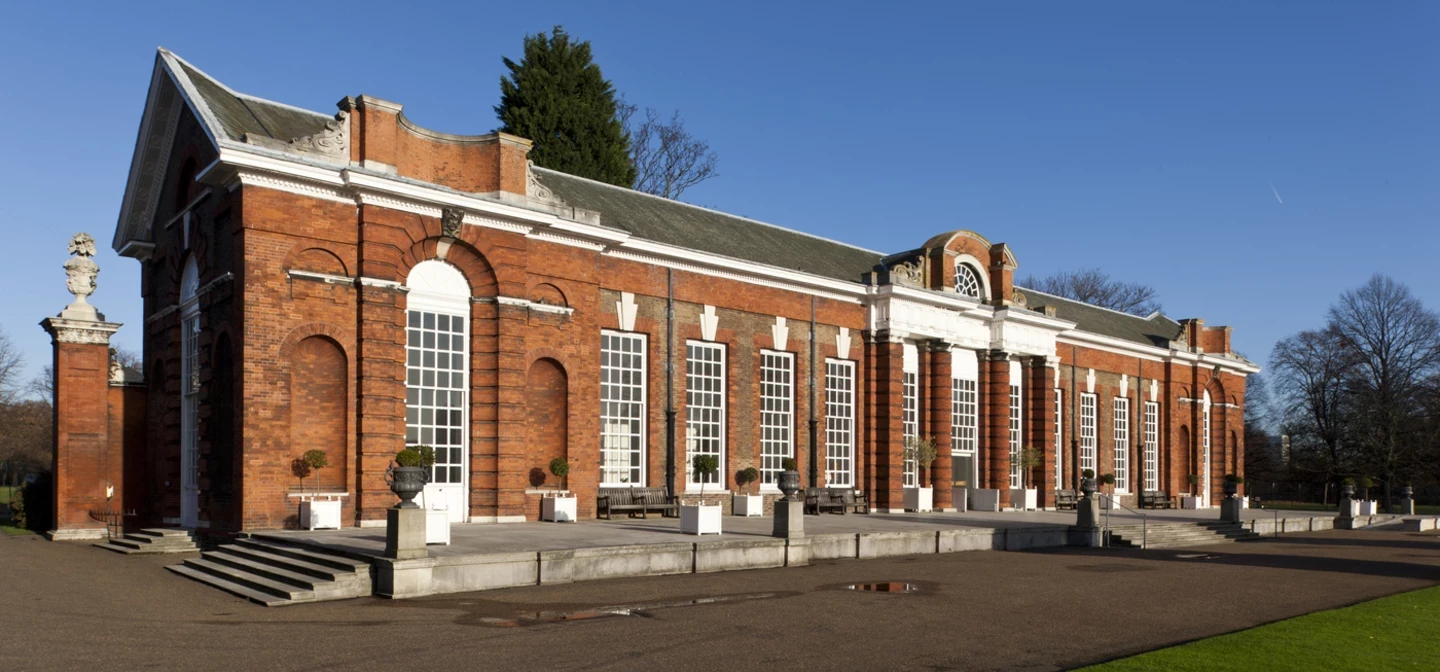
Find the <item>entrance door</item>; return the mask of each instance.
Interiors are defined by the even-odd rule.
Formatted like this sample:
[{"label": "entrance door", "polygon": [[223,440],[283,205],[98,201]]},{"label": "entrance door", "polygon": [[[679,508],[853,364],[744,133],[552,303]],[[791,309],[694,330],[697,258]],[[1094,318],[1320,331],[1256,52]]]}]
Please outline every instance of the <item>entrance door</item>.
[{"label": "entrance door", "polygon": [[198,341],[199,319],[197,314],[186,318],[182,324],[182,405],[180,526],[192,529],[198,527],[199,482],[198,435],[199,380],[198,367]]},{"label": "entrance door", "polygon": [[1202,505],[1207,508],[1211,506],[1211,410],[1212,402],[1208,391],[1205,391],[1203,396],[1202,419],[1202,444],[1200,472],[1201,471]]},{"label": "entrance door", "polygon": [[436,455],[430,483],[425,487],[421,504],[427,509],[446,509],[452,522],[465,522],[469,509],[466,478],[467,446],[465,433],[467,412],[466,317],[420,310],[409,310],[407,320],[407,445],[431,445]]}]

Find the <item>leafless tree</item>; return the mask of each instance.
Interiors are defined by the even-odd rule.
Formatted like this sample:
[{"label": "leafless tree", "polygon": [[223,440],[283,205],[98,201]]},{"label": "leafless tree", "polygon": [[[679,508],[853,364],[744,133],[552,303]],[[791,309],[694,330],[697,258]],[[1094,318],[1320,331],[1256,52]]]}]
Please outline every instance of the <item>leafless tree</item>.
[{"label": "leafless tree", "polygon": [[1424,404],[1427,385],[1440,369],[1440,317],[1425,308],[1406,286],[1378,273],[1361,287],[1345,292],[1329,312],[1329,324],[1355,363],[1346,376],[1347,390],[1359,410],[1350,429],[1365,451],[1366,466],[1384,482],[1388,509],[1391,487],[1396,477],[1424,465]]},{"label": "leafless tree", "polygon": [[23,387],[19,377],[23,374],[24,364],[24,356],[15,345],[3,328],[0,328],[0,404],[8,404],[20,396]]},{"label": "leafless tree", "polygon": [[671,199],[678,199],[685,190],[717,175],[718,158],[706,142],[692,136],[686,129],[678,111],[674,112],[668,122],[663,120],[654,108],[646,108],[642,111],[622,99],[617,106],[617,115],[630,136],[631,160],[637,171],[633,189]]},{"label": "leafless tree", "polygon": [[0,405],[0,484],[15,484],[24,473],[49,469],[52,459],[52,442],[51,423],[53,418],[50,404],[44,401],[31,399]]},{"label": "leafless tree", "polygon": [[25,386],[25,390],[31,398],[39,399],[54,404],[54,374],[52,366],[47,364],[42,368],[41,372],[31,379]]},{"label": "leafless tree", "polygon": [[1275,385],[1285,433],[1291,435],[1291,450],[1296,468],[1321,474],[1326,482],[1349,471],[1355,462],[1355,457],[1344,440],[1347,413],[1344,381],[1355,364],[1336,331],[1327,330],[1301,332],[1277,343],[1271,355],[1271,375]]},{"label": "leafless tree", "polygon": [[1076,271],[1062,271],[1046,277],[1028,276],[1019,283],[1023,287],[1089,304],[1144,317],[1162,310],[1155,288],[1143,284],[1116,280],[1099,268],[1089,268]]}]

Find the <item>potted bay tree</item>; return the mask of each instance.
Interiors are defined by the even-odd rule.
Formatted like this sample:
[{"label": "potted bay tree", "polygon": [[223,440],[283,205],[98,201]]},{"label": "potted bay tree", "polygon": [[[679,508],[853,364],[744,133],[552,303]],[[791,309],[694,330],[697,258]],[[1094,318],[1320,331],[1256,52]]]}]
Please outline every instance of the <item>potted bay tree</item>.
[{"label": "potted bay tree", "polygon": [[755,493],[753,486],[747,494],[742,494],[738,491],[742,489],[747,485],[754,485],[759,481],[760,475],[757,469],[753,467],[748,467],[734,474],[738,492],[732,497],[732,515],[750,517],[763,516],[763,497]]},{"label": "potted bay tree", "polygon": [[704,492],[706,482],[718,474],[719,466],[718,456],[713,455],[695,455],[691,461],[691,468],[695,478],[701,485],[700,499],[696,505],[684,505],[680,507],[682,533],[701,535],[708,534],[721,534],[722,507],[718,504],[710,505],[706,503]]},{"label": "potted bay tree", "polygon": [[1033,470],[1042,463],[1042,450],[1032,447],[1026,447],[1020,450],[1018,460],[1022,478],[1022,488],[1012,488],[1010,492],[1010,500],[1012,508],[1016,510],[1034,510],[1038,508],[1038,489],[1034,487],[1033,476]]},{"label": "potted bay tree", "polygon": [[576,522],[578,518],[577,498],[566,487],[566,478],[570,469],[568,461],[563,457],[557,457],[550,462],[548,466],[550,473],[560,479],[559,489],[542,497],[542,509],[541,516],[542,520],[556,522]]},{"label": "potted bay tree", "polygon": [[1378,502],[1369,498],[1369,490],[1376,485],[1373,479],[1369,476],[1365,476],[1360,479],[1358,484],[1363,490],[1362,498],[1359,504],[1359,511],[1358,515],[1376,515],[1378,512]]},{"label": "potted bay tree", "polygon": [[1187,475],[1186,479],[1190,490],[1189,494],[1181,497],[1182,509],[1199,509],[1203,500],[1197,493],[1197,487],[1199,483],[1199,475],[1191,473]]},{"label": "potted bay tree", "polygon": [[916,472],[916,486],[903,488],[903,508],[908,511],[923,512],[933,511],[933,487],[923,485],[930,472],[930,467],[938,455],[934,440],[928,437],[906,437],[904,447],[904,460],[914,461]]},{"label": "potted bay tree", "polygon": [[313,491],[300,495],[300,520],[302,525],[308,529],[339,529],[341,525],[341,502],[337,494],[324,494],[320,492],[319,479],[319,471],[328,466],[328,458],[325,452],[317,449],[307,450],[298,461],[315,477]]}]

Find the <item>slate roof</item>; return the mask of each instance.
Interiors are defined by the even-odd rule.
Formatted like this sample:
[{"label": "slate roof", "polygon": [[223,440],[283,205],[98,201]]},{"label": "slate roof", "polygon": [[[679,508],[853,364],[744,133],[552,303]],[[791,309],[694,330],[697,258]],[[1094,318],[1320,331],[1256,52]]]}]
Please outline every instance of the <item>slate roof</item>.
[{"label": "slate roof", "polygon": [[599,212],[604,225],[623,229],[638,238],[751,262],[784,268],[849,282],[860,282],[862,274],[872,270],[884,254],[761,222],[570,175],[536,166],[534,170],[537,178],[559,198],[571,206]]},{"label": "slate roof", "polygon": [[333,117],[318,113],[235,93],[217,81],[182,60],[180,66],[221,125],[223,131],[232,141],[245,142],[246,133],[286,141],[320,132]]},{"label": "slate roof", "polygon": [[1079,329],[1088,332],[1161,348],[1170,348],[1170,341],[1179,339],[1182,325],[1158,312],[1147,317],[1135,316],[1034,290],[1016,286],[1015,291],[1023,293],[1027,299],[1027,307],[1034,310],[1041,310],[1048,305],[1056,308],[1056,317],[1076,323]]}]

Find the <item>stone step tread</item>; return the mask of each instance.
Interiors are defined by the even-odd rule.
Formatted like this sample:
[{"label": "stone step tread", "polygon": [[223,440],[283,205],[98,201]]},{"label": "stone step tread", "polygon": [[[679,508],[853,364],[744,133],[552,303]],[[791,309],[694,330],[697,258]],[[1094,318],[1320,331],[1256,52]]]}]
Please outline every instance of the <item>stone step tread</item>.
[{"label": "stone step tread", "polygon": [[104,543],[97,543],[93,545],[111,550],[128,554],[157,554],[195,552],[199,550],[194,544],[152,544],[117,538]]},{"label": "stone step tread", "polygon": [[257,548],[275,554],[308,561],[317,564],[328,566],[347,571],[369,571],[369,563],[350,559],[342,556],[329,554],[277,542],[266,539],[253,537],[236,540],[238,544],[253,548]]},{"label": "stone step tread", "polygon": [[360,577],[360,572],[356,569],[340,569],[329,565],[312,562],[270,552],[263,547],[257,547],[238,544],[221,545],[217,550],[244,557],[253,561],[283,568],[299,573],[305,574],[315,579],[333,581],[348,577]]},{"label": "stone step tread", "polygon": [[216,563],[228,566],[235,570],[249,573],[306,590],[315,590],[320,587],[338,583],[333,579],[324,579],[290,569],[250,559],[237,554],[221,551],[205,552],[201,557]]},{"label": "stone step tread", "polygon": [[205,573],[215,575],[228,581],[248,586],[253,589],[284,599],[295,601],[314,601],[314,591],[301,588],[202,558],[186,559],[184,565]]},{"label": "stone step tread", "polygon": [[191,535],[188,530],[181,528],[142,528],[139,532],[145,535],[155,537],[184,537],[189,538]]},{"label": "stone step tread", "polygon": [[219,589],[231,594],[265,606],[282,606],[294,603],[294,600],[279,597],[221,577],[194,569],[183,565],[172,565],[165,568],[177,574]]},{"label": "stone step tread", "polygon": [[157,537],[134,533],[128,533],[123,536],[124,540],[142,544],[154,546],[169,545],[194,545],[194,540],[187,536],[177,536]]}]

